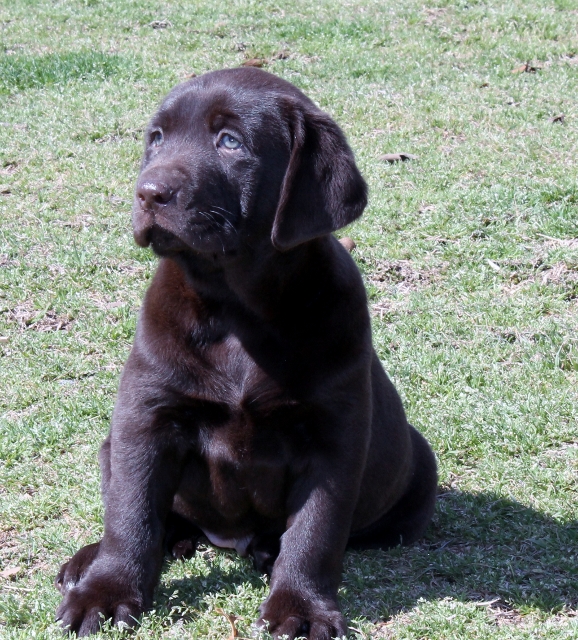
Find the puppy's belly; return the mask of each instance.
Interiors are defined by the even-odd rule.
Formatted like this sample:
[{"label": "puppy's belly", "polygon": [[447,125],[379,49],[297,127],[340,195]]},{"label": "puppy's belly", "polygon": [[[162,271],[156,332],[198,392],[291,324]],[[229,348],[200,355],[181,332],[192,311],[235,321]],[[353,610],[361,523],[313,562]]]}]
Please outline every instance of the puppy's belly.
[{"label": "puppy's belly", "polygon": [[224,548],[235,549],[239,555],[243,557],[247,555],[247,549],[254,535],[250,535],[240,538],[227,538],[210,532],[203,528],[203,533],[212,544],[218,547]]},{"label": "puppy's belly", "polygon": [[[290,465],[287,452],[289,445],[281,438],[279,425],[255,419],[256,425],[240,411],[232,412],[229,421],[201,430],[184,471],[172,508],[204,531],[209,540],[217,546],[236,549],[242,556],[253,536],[267,530],[279,528],[287,516],[287,498],[291,483]],[[274,417],[282,423],[279,416],[277,411]]]},{"label": "puppy's belly", "polygon": [[240,555],[246,555],[246,549],[254,535],[266,530],[282,528],[287,516],[286,511],[287,480],[284,469],[267,465],[253,465],[248,469],[220,468],[216,465],[195,464],[188,468],[173,502],[172,509],[189,520],[202,530],[211,543],[219,547],[236,549]]}]

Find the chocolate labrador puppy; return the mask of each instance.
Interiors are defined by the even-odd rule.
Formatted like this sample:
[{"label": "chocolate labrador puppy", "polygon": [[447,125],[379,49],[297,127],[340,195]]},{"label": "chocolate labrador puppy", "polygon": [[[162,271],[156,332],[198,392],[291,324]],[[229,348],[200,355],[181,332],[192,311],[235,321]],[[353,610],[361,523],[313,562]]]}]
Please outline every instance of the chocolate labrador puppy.
[{"label": "chocolate labrador puppy", "polygon": [[360,216],[366,204],[366,185],[355,164],[353,155],[339,127],[292,84],[256,68],[237,68],[209,73],[173,88],[150,123],[133,206],[134,237],[140,246],[150,246],[161,258],[140,313],[134,345],[123,372],[110,432],[100,451],[105,519],[103,540],[80,550],[60,571],[56,583],[64,597],[56,615],[63,626],[83,636],[98,631],[103,617],[131,625],[151,605],[165,549],[177,557],[191,556],[200,537],[253,558],[257,570],[270,574],[270,595],[261,607],[258,625],[267,627],[274,637],[306,635],[310,640],[328,640],[348,633],[337,599],[345,547],[387,547],[420,538],[433,513],[436,489],[436,463],[427,441],[407,422],[400,399],[372,348],[369,313],[361,276],[347,250],[330,234]]}]

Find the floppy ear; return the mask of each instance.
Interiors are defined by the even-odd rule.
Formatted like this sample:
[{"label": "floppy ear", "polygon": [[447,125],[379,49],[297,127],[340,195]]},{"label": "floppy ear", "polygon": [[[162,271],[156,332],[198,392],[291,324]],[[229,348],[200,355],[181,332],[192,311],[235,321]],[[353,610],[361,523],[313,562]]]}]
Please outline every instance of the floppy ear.
[{"label": "floppy ear", "polygon": [[367,202],[367,186],[356,165],[353,154],[342,131],[330,117],[316,108],[302,103],[293,103],[288,119],[290,124],[293,144],[287,170],[282,184],[281,193],[272,229],[272,241],[274,246],[281,251],[289,249],[309,240],[329,233],[345,226],[360,216]]}]

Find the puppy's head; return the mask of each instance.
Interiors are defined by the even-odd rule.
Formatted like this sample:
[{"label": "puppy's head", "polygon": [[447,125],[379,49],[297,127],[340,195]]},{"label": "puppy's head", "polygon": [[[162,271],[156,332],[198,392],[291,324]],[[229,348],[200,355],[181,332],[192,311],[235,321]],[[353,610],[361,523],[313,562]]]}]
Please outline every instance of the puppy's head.
[{"label": "puppy's head", "polygon": [[281,252],[345,226],[361,215],[366,203],[366,185],[355,164],[353,155],[339,127],[293,85],[262,70],[251,68],[239,68],[208,73],[176,87],[166,98],[148,126],[140,175],[137,182],[133,210],[134,239],[141,246],[149,245],[161,255],[190,251],[211,254],[235,254],[242,246],[256,248],[266,244]]}]

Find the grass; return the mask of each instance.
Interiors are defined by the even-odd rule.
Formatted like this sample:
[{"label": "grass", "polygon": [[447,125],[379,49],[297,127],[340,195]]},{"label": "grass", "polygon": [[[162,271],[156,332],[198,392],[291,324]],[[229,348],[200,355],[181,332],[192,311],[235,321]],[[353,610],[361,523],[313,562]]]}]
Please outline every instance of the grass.
[{"label": "grass", "polygon": [[[578,7],[574,0],[522,1],[367,0],[275,3],[269,0],[164,3],[141,0],[13,0],[0,6],[0,589],[0,636],[11,640],[61,637],[52,617],[60,597],[51,584],[60,563],[82,544],[97,539],[103,527],[96,453],[108,427],[119,374],[131,344],[139,302],[156,265],[153,255],[133,246],[129,214],[145,124],[165,92],[188,75],[263,57],[267,69],[297,84],[342,124],[370,186],[371,200],[363,219],[346,232],[357,241],[355,256],[368,285],[377,350],[403,396],[411,420],[431,441],[440,464],[440,501],[433,524],[422,542],[404,550],[347,553],[341,599],[353,637],[431,639],[578,638],[578,195],[576,162],[578,133]],[[244,559],[207,547],[187,563],[166,565],[153,610],[136,633],[137,638],[227,638],[232,631],[224,613],[237,615],[239,634],[246,637],[268,587]],[[391,165],[379,161],[381,153],[414,153],[418,160]]]}]

